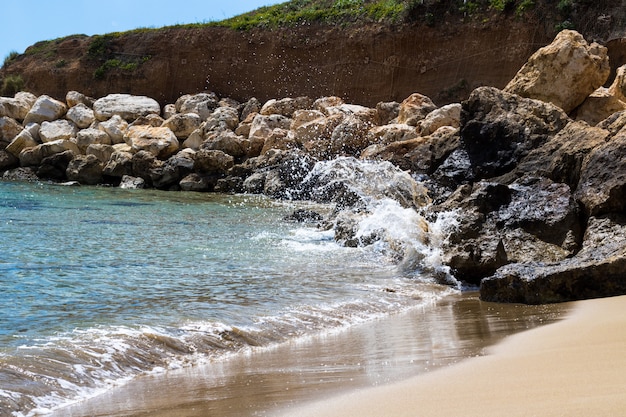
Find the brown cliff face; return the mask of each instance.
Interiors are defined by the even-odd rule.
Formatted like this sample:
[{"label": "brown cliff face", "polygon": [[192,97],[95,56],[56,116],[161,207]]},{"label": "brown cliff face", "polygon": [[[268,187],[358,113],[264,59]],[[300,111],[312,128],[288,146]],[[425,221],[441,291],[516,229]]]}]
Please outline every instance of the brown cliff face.
[{"label": "brown cliff face", "polygon": [[[46,94],[63,99],[67,91],[74,90],[98,98],[112,92],[152,96],[163,104],[175,101],[180,95],[208,90],[242,101],[254,96],[260,100],[307,95],[313,97],[337,95],[349,102],[372,106],[381,101],[400,101],[416,91],[428,95],[439,105],[464,98],[474,88],[481,85],[503,87],[536,49],[550,41],[552,37],[539,27],[503,18],[501,24],[454,25],[446,23],[434,28],[423,25],[406,25],[399,27],[371,24],[343,28],[334,26],[310,25],[284,29],[241,31],[215,27],[193,28],[173,28],[124,34],[110,39],[98,57],[86,53],[95,38],[78,36],[50,42],[45,58],[38,54],[24,54],[9,65],[0,76],[12,73],[21,75],[25,82],[25,88],[35,94]],[[107,69],[98,80],[94,75],[107,59],[117,59],[123,62],[134,62],[136,67],[123,69],[119,66]]]}]

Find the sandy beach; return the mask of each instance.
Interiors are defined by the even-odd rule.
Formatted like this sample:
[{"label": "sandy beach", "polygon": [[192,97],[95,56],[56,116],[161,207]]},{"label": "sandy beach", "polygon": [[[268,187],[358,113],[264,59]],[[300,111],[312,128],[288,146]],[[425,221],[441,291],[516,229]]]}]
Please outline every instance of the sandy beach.
[{"label": "sandy beach", "polygon": [[282,417],[315,417],[447,416],[621,416],[626,415],[626,311],[626,296],[577,302],[564,320],[512,336],[488,350],[487,355],[470,359],[448,367],[401,382],[371,389],[361,390],[288,410]]}]

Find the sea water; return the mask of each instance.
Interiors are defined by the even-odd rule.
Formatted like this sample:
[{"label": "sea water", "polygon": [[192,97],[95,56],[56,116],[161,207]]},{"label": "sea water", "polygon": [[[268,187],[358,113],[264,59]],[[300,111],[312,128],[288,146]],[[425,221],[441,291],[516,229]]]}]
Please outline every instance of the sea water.
[{"label": "sea water", "polygon": [[[369,216],[363,220],[363,229],[396,226],[401,239],[418,242],[410,250],[422,253],[410,262],[399,262],[384,243],[350,248],[336,243],[333,230],[287,220],[290,213],[301,208],[322,212],[331,208],[302,202],[274,201],[260,196],[209,194],[0,182],[0,416],[25,416],[43,414],[64,405],[97,394],[146,373],[184,367],[315,334],[432,303],[458,289],[453,285],[439,285],[423,263],[436,264],[437,251],[422,242],[423,221],[415,212],[388,199],[377,199]],[[431,231],[440,231],[441,225],[432,224]]]}]

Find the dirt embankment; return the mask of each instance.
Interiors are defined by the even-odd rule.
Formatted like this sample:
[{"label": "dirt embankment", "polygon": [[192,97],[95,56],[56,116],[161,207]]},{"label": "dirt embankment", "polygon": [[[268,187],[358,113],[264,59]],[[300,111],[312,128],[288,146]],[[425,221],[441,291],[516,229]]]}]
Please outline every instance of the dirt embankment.
[{"label": "dirt embankment", "polygon": [[46,94],[63,99],[67,91],[75,90],[94,97],[100,97],[112,92],[145,95],[156,98],[163,104],[172,102],[182,94],[207,90],[242,101],[254,96],[260,100],[307,95],[311,97],[337,95],[349,102],[372,106],[381,101],[401,101],[415,91],[428,95],[439,105],[463,99],[478,85],[503,87],[536,49],[550,42],[556,32],[539,21],[534,23],[502,15],[481,23],[466,24],[445,22],[432,27],[424,24],[408,24],[401,26],[370,24],[351,26],[306,25],[284,29],[240,31],[216,27],[163,29],[139,32],[103,39],[99,50],[93,51],[94,37],[78,36],[47,42],[45,53],[25,53],[0,71],[0,77],[18,73],[24,80],[26,89],[36,94]]}]

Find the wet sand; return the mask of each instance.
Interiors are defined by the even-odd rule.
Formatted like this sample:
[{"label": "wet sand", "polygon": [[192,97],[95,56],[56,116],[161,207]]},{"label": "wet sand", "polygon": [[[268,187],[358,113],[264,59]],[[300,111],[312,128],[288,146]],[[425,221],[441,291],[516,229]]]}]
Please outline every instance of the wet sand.
[{"label": "wet sand", "polygon": [[488,355],[398,383],[374,389],[362,390],[302,407],[289,410],[282,416],[315,417],[374,416],[482,416],[626,416],[626,296],[578,302],[566,320],[510,337],[489,351]]},{"label": "wet sand", "polygon": [[[565,311],[566,306],[527,306],[481,303],[474,292],[450,297],[434,305],[345,329],[233,356],[229,359],[140,378],[92,399],[59,410],[51,417],[142,416],[161,417],[252,416],[275,415],[283,410],[294,410],[290,415],[299,415],[302,404],[344,394],[349,396],[331,400],[328,404],[336,402],[350,404],[353,392],[377,386],[386,386],[484,353],[484,348],[502,340],[505,336],[555,320]],[[323,412],[332,414],[332,407]],[[344,415],[354,415],[347,409]],[[376,415],[394,415],[384,412]]]}]

